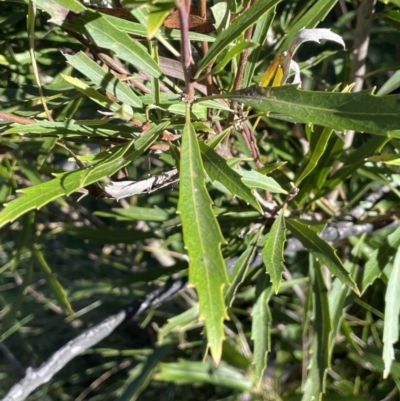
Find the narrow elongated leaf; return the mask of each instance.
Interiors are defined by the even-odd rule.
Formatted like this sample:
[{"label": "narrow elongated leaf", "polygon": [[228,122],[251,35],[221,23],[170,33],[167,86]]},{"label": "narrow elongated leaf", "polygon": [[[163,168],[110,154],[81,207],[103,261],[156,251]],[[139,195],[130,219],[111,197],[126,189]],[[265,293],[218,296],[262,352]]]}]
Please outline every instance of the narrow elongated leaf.
[{"label": "narrow elongated leaf", "polygon": [[237,55],[244,51],[246,49],[248,49],[256,46],[257,44],[253,42],[244,41],[236,44],[233,48],[229,50],[223,58],[212,70],[211,74],[216,74],[223,70],[227,63]]},{"label": "narrow elongated leaf", "polygon": [[55,298],[59,304],[64,310],[67,314],[73,315],[74,313],[70,303],[66,294],[61,284],[52,273],[51,269],[44,258],[42,252],[37,249],[33,249],[32,251],[42,271],[49,286],[53,293]]},{"label": "narrow elongated leaf", "polygon": [[345,284],[352,288],[358,295],[360,293],[356,284],[344,267],[341,261],[332,247],[325,241],[318,236],[315,230],[308,225],[293,219],[286,219],[287,226],[295,237],[319,260],[326,265],[332,274],[340,279]]},{"label": "narrow elongated leaf", "polygon": [[263,374],[267,364],[267,354],[270,350],[270,335],[271,313],[268,304],[270,298],[272,294],[272,288],[268,280],[268,275],[262,271],[257,281],[255,302],[253,306],[252,315],[252,333],[251,337],[254,343],[253,358],[253,362],[255,369],[255,378],[258,386],[263,378]]},{"label": "narrow elongated leaf", "polygon": [[282,188],[274,179],[258,172],[259,171],[251,170],[238,169],[236,170],[242,177],[242,181],[248,186],[254,188],[259,188],[267,190],[274,193],[282,193],[286,194],[288,192]]},{"label": "narrow elongated leaf", "polygon": [[156,347],[154,351],[147,359],[143,365],[139,373],[130,383],[128,382],[124,390],[122,395],[118,399],[118,401],[133,401],[137,400],[139,396],[148,385],[153,376],[158,365],[161,361],[165,360],[167,356],[171,349],[171,345],[167,344]]},{"label": "narrow elongated leaf", "polygon": [[288,85],[280,87],[273,87],[263,88],[256,86],[241,90],[225,96],[226,97],[267,113],[273,112],[288,115],[303,123],[311,123],[343,131],[350,129],[362,132],[366,132],[378,135],[389,135],[400,138],[399,95],[377,96],[365,91],[354,93],[320,92],[314,91],[305,91],[298,89],[296,85]]},{"label": "narrow elongated leaf", "polygon": [[243,183],[243,179],[235,170],[228,166],[226,160],[215,152],[212,148],[203,143],[199,143],[201,154],[205,169],[211,180],[218,181],[222,184],[234,195],[238,195],[246,202],[251,205],[262,214],[262,210],[257,200],[249,188]]},{"label": "narrow elongated leaf", "polygon": [[211,47],[199,64],[196,76],[196,78],[200,76],[201,72],[223,51],[228,45],[257,21],[260,17],[277,4],[281,0],[258,0],[246,11],[242,15],[235,19],[231,25],[224,31],[219,34]]},{"label": "narrow elongated leaf", "polygon": [[360,286],[361,294],[363,294],[368,287],[373,283],[375,279],[379,277],[391,261],[395,254],[396,250],[400,248],[400,226],[394,232],[389,235],[384,243],[370,255],[366,263],[361,275]]},{"label": "narrow elongated leaf", "polygon": [[366,158],[374,154],[377,150],[382,148],[391,138],[373,137],[366,143],[345,158],[343,165],[330,179],[325,182],[324,189],[325,192],[333,189],[334,188],[347,178],[351,176],[354,172],[356,170],[364,164]]},{"label": "narrow elongated leaf", "polygon": [[257,66],[260,59],[260,54],[263,48],[263,44],[267,41],[268,31],[275,16],[276,7],[273,7],[268,11],[256,22],[252,40],[260,45],[253,49],[249,49],[249,54],[243,79],[243,83],[242,87],[249,87],[252,83],[253,76]]},{"label": "narrow elongated leaf", "polygon": [[22,196],[6,204],[4,210],[0,212],[0,227],[13,220],[30,210],[38,209],[55,199],[61,196],[70,194],[82,187],[98,181],[103,178],[113,174],[127,164],[133,159],[139,156],[156,140],[158,136],[170,123],[163,123],[153,128],[136,140],[122,145],[118,145],[111,149],[97,155],[94,160],[92,166],[70,172],[63,173],[58,175],[52,180],[21,190]]},{"label": "narrow elongated leaf", "polygon": [[326,149],[329,139],[333,131],[331,128],[326,128],[316,127],[314,132],[311,133],[310,148],[308,153],[305,159],[302,164],[302,168],[300,173],[296,181],[296,186],[298,186],[302,180],[310,174],[317,165],[319,160],[324,153]]},{"label": "narrow elongated leaf", "polygon": [[95,84],[101,87],[114,95],[119,100],[124,103],[131,105],[133,107],[141,107],[142,103],[136,94],[128,87],[121,82],[113,75],[105,71],[97,64],[82,52],[80,52],[73,56],[65,55],[66,58],[69,64],[79,71],[88,78]]},{"label": "narrow elongated leaf", "polygon": [[227,277],[225,265],[222,256],[220,246],[224,239],[211,208],[211,200],[205,186],[205,176],[201,159],[199,146],[195,131],[191,123],[187,120],[182,137],[182,146],[180,164],[180,187],[178,209],[182,219],[184,242],[189,254],[189,282],[196,287],[198,293],[200,306],[200,317],[205,323],[208,342],[214,361],[219,362],[221,357],[222,349],[222,341],[224,337],[223,320],[226,315],[223,293],[223,286],[227,284]]},{"label": "narrow elongated leaf", "polygon": [[10,128],[4,131],[2,135],[13,134],[38,134],[44,136],[91,136],[95,135],[108,136],[119,134],[119,135],[124,134],[127,136],[131,137],[132,133],[132,129],[119,125],[108,124],[106,121],[97,120],[75,121],[71,119],[67,121],[54,121],[40,120],[33,124],[25,125],[14,125]]},{"label": "narrow elongated leaf", "polygon": [[[52,0],[34,0],[34,3],[52,16],[50,21],[63,27],[90,37],[97,46],[113,51],[119,58],[128,62],[136,67],[144,70],[152,76],[157,77],[161,76],[161,70],[155,61],[152,59],[144,46],[131,38],[128,34],[121,30],[110,22],[108,16],[101,13],[85,7],[75,0],[64,0],[60,1]],[[74,13],[85,11],[78,15]]]},{"label": "narrow elongated leaf", "polygon": [[104,217],[113,218],[119,221],[152,221],[159,222],[167,220],[169,217],[168,213],[162,209],[158,208],[152,208],[144,207],[132,206],[124,209],[118,208],[113,209],[112,212],[94,212],[95,215]]},{"label": "narrow elongated leaf", "polygon": [[157,377],[164,381],[182,384],[202,384],[207,383],[227,387],[231,389],[236,389],[240,391],[248,391],[252,388],[253,384],[251,380],[240,373],[239,370],[233,368],[222,362],[217,366],[210,361],[202,362],[187,361],[181,360],[180,362],[172,363],[164,363],[160,364],[161,370]]},{"label": "narrow elongated leaf", "polygon": [[88,85],[79,79],[67,75],[61,74],[64,80],[71,84],[79,91],[88,97],[92,100],[104,107],[109,109],[116,113],[121,119],[128,120],[133,117],[133,111],[131,107],[127,105],[121,105],[111,100],[106,96],[101,94],[94,88]]},{"label": "narrow elongated leaf", "polygon": [[316,361],[318,368],[318,377],[321,393],[325,393],[325,388],[326,374],[327,370],[330,366],[329,353],[330,339],[332,331],[332,327],[329,308],[328,293],[322,274],[322,270],[319,263],[315,261],[314,265],[313,274],[311,274],[313,295],[314,311],[315,339],[317,343]]},{"label": "narrow elongated leaf", "polygon": [[239,286],[243,281],[246,275],[247,270],[250,262],[257,248],[257,243],[262,232],[261,229],[253,238],[249,244],[246,249],[241,255],[235,263],[231,270],[229,274],[229,285],[224,292],[225,302],[227,306],[231,306],[233,302],[235,294]]},{"label": "narrow elongated leaf", "polygon": [[394,359],[394,344],[399,340],[399,324],[400,302],[399,292],[400,286],[400,249],[398,249],[394,260],[392,271],[388,280],[388,284],[385,297],[385,314],[383,335],[383,339],[384,347],[383,345],[384,374],[384,378],[387,378],[390,372],[392,363]]},{"label": "narrow elongated leaf", "polygon": [[284,215],[284,208],[276,218],[267,237],[262,253],[262,256],[266,271],[269,275],[274,288],[275,293],[278,293],[283,271],[284,271],[283,264],[283,256],[284,246],[286,239],[286,229]]}]

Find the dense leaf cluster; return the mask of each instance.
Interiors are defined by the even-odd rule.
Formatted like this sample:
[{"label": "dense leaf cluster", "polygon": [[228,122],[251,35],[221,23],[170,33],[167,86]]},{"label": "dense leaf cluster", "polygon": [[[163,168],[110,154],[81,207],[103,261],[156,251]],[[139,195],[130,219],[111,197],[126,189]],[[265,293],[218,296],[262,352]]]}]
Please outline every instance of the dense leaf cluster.
[{"label": "dense leaf cluster", "polygon": [[[179,277],[188,277],[189,287],[176,298],[122,325],[110,336],[73,361],[28,399],[103,400],[243,400],[392,399],[400,392],[400,360],[398,346],[400,300],[399,151],[400,127],[399,62],[395,49],[400,40],[400,3],[394,0],[382,2],[294,1],[263,0],[208,2],[201,0],[190,8],[190,1],[125,1],[93,6],[77,0],[4,1],[0,21],[0,340],[0,396],[23,377],[27,366],[36,367],[85,329]],[[329,28],[343,37],[347,50],[333,43],[306,44],[291,54],[301,29]],[[301,70],[302,84],[260,87],[260,79],[271,62],[274,85],[297,64]],[[370,44],[363,60],[354,59],[365,48],[357,47],[360,34]],[[350,85],[361,79],[363,91]]]}]

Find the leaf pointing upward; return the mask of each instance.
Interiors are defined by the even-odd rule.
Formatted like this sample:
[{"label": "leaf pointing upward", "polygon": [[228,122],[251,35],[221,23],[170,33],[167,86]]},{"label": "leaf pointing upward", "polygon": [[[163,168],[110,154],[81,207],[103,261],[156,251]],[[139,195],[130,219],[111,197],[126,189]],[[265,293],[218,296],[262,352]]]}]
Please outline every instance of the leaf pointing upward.
[{"label": "leaf pointing upward", "polygon": [[219,363],[222,352],[222,341],[224,337],[223,324],[223,319],[226,315],[223,293],[223,287],[228,281],[225,265],[222,256],[220,245],[224,240],[217,222],[211,208],[211,201],[205,186],[205,176],[198,141],[192,124],[188,121],[185,126],[182,137],[182,147],[180,165],[180,186],[178,210],[182,218],[183,233],[185,245],[188,251],[190,261],[189,268],[189,282],[196,287],[198,293],[200,306],[200,319],[204,320],[207,333],[208,344],[214,361]]}]

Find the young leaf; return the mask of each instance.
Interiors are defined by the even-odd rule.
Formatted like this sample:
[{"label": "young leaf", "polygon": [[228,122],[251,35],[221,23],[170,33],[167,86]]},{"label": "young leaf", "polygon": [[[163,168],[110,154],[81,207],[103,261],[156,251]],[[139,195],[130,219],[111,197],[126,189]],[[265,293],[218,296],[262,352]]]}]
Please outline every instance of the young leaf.
[{"label": "young leaf", "polygon": [[269,275],[274,288],[275,293],[278,293],[283,271],[283,256],[284,246],[286,239],[286,229],[284,215],[284,207],[276,218],[267,237],[262,253],[262,256],[266,271]]},{"label": "young leaf", "polygon": [[80,72],[87,77],[96,85],[101,87],[114,95],[119,100],[124,103],[128,104],[133,107],[141,107],[142,103],[136,94],[128,87],[111,74],[106,72],[102,68],[83,53],[81,52],[73,56],[65,55],[67,62]]},{"label": "young leaf", "polygon": [[257,243],[262,232],[261,229],[252,239],[244,252],[240,256],[230,271],[229,276],[229,285],[224,292],[225,302],[227,306],[231,306],[233,302],[235,294],[239,286],[243,281],[246,275],[247,270],[250,262],[257,248]]},{"label": "young leaf", "polygon": [[198,142],[195,131],[191,123],[187,120],[182,135],[182,146],[180,164],[180,184],[178,210],[181,215],[184,241],[189,257],[189,282],[194,285],[198,293],[200,306],[200,317],[205,323],[208,343],[214,362],[220,362],[222,350],[222,341],[224,337],[223,320],[226,316],[225,306],[223,296],[223,286],[227,284],[227,275],[224,261],[222,257],[220,246],[224,239],[211,208],[211,201],[205,185],[205,177]]},{"label": "young leaf", "polygon": [[238,169],[236,170],[242,177],[242,181],[248,186],[252,188],[259,188],[267,190],[274,193],[282,193],[287,194],[287,191],[282,188],[274,179],[258,172],[259,171],[251,170]]},{"label": "young leaf", "polygon": [[257,385],[260,385],[267,362],[267,354],[270,350],[270,336],[271,314],[268,304],[270,298],[272,294],[272,288],[268,281],[268,276],[265,272],[261,272],[257,282],[256,289],[255,304],[254,302],[252,313],[252,333],[251,337],[254,343],[253,358],[253,363],[255,366],[255,377]]},{"label": "young leaf", "polygon": [[315,326],[315,332],[311,347],[310,358],[307,374],[307,378],[304,387],[302,401],[317,400],[321,400],[325,388],[326,372],[329,367],[329,353],[330,335],[332,328],[329,311],[328,299],[327,294],[327,290],[322,278],[321,268],[318,263],[314,263],[311,256],[311,266],[310,273],[312,284],[313,310]]},{"label": "young leaf", "polygon": [[308,176],[314,169],[317,165],[319,160],[325,152],[328,142],[333,130],[330,128],[315,127],[314,130],[311,134],[310,144],[310,148],[302,164],[301,171],[298,177],[295,182],[295,186],[299,186],[302,180]]},{"label": "young leaf", "polygon": [[54,276],[41,251],[37,249],[32,249],[33,254],[44,275],[47,282],[59,304],[64,310],[64,311],[69,314],[73,316],[74,312],[69,301],[64,289],[58,280]]},{"label": "young leaf", "polygon": [[0,227],[13,220],[30,210],[38,209],[55,199],[61,196],[70,194],[82,187],[98,181],[103,178],[113,174],[127,164],[133,159],[140,155],[156,140],[158,136],[169,124],[169,122],[158,125],[147,132],[143,136],[134,141],[122,145],[118,145],[111,149],[96,155],[93,165],[85,168],[60,174],[51,180],[34,186],[29,188],[22,189],[23,196],[13,200],[5,205],[5,209],[0,212]]},{"label": "young leaf", "polygon": [[244,201],[251,205],[262,214],[262,210],[257,200],[251,191],[243,182],[242,177],[233,169],[228,166],[225,159],[219,155],[211,148],[203,143],[199,143],[201,154],[205,169],[210,177],[212,181],[218,181],[221,183],[234,195],[240,196]]},{"label": "young leaf", "polygon": [[238,37],[252,25],[265,13],[277,4],[281,0],[258,0],[247,10],[242,15],[235,19],[231,25],[224,31],[220,33],[215,41],[198,66],[195,78],[198,78],[203,70],[234,40]]},{"label": "young leaf", "polygon": [[79,79],[77,78],[61,74],[62,78],[66,81],[72,85],[79,91],[85,95],[89,98],[102,106],[111,110],[122,119],[127,120],[131,119],[133,116],[133,111],[131,107],[127,105],[119,105],[118,103],[114,102],[104,95],[100,94],[96,89],[88,85]]},{"label": "young leaf", "polygon": [[388,284],[385,297],[385,314],[383,336],[383,340],[384,344],[383,348],[384,372],[384,378],[387,378],[390,372],[391,366],[394,359],[394,344],[399,340],[399,323],[400,301],[399,293],[400,283],[400,249],[398,249],[394,260],[392,271],[388,280]]},{"label": "young leaf", "polygon": [[394,254],[395,250],[400,249],[400,226],[394,232],[389,235],[384,243],[370,255],[361,274],[360,281],[360,286],[361,294],[363,294],[368,287],[378,278],[390,263]]},{"label": "young leaf", "polygon": [[298,89],[296,85],[288,85],[280,87],[273,87],[263,88],[256,86],[234,92],[224,97],[240,102],[267,113],[273,112],[288,115],[303,123],[311,123],[343,131],[350,129],[362,132],[366,132],[378,135],[390,136],[400,138],[399,95],[377,96],[365,91],[354,93],[322,92],[314,91],[305,91]]},{"label": "young leaf", "polygon": [[356,284],[344,267],[341,261],[332,247],[326,242],[318,236],[316,230],[305,224],[297,220],[291,219],[286,219],[287,226],[292,233],[303,245],[306,248],[319,260],[328,267],[332,274],[339,278],[342,282],[350,287],[359,295],[359,291]]}]

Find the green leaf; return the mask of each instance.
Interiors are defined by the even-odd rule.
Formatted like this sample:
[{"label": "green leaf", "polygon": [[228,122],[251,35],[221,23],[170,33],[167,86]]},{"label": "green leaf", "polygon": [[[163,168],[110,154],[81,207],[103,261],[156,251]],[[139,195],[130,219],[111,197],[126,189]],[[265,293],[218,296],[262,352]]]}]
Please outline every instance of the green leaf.
[{"label": "green leaf", "polygon": [[133,117],[133,111],[130,106],[126,105],[119,105],[118,103],[114,102],[104,95],[100,94],[95,88],[91,87],[80,80],[76,78],[62,74],[60,74],[63,79],[75,87],[79,91],[88,97],[92,100],[104,107],[109,109],[116,113],[121,119],[128,120]]},{"label": "green leaf", "polygon": [[255,379],[258,387],[260,385],[263,377],[263,374],[267,364],[267,354],[270,350],[270,337],[271,313],[268,305],[272,292],[272,288],[268,280],[268,275],[262,271],[258,278],[256,286],[256,293],[255,300],[252,311],[252,332],[251,337],[254,343],[253,358],[253,363],[255,367]]},{"label": "green leaf", "polygon": [[48,13],[52,17],[49,21],[55,24],[62,24],[65,20],[68,14],[69,10],[75,13],[85,12],[87,8],[77,0],[32,0],[36,5]]},{"label": "green leaf", "polygon": [[391,262],[393,257],[396,253],[396,252],[400,247],[400,226],[395,231],[388,236],[385,242],[370,255],[361,273],[360,282],[360,286],[361,294],[363,294],[368,287],[378,278]]},{"label": "green leaf", "polygon": [[286,229],[284,215],[285,208],[284,207],[276,218],[272,226],[270,231],[267,235],[266,241],[262,252],[262,256],[266,271],[269,275],[274,288],[275,293],[278,293],[280,284],[282,279],[282,274],[284,270],[283,265],[283,256],[284,246],[286,239]]},{"label": "green leaf", "polygon": [[111,211],[113,212],[94,212],[95,215],[109,218],[113,218],[119,221],[152,221],[159,222],[167,220],[169,218],[169,214],[162,209],[156,208],[143,207],[131,206],[126,208],[116,208]]},{"label": "green leaf", "polygon": [[234,299],[235,294],[239,286],[243,281],[246,276],[247,270],[249,266],[250,260],[252,260],[253,256],[257,249],[257,243],[262,232],[261,229],[252,239],[248,245],[247,245],[246,249],[240,256],[233,266],[229,274],[229,285],[224,292],[225,302],[227,306],[232,306]]},{"label": "green leaf", "polygon": [[314,264],[313,272],[311,275],[311,280],[313,293],[314,315],[315,337],[314,339],[317,343],[315,360],[318,367],[318,373],[319,387],[322,393],[325,393],[326,376],[327,370],[330,366],[329,352],[330,346],[330,340],[332,332],[332,326],[329,307],[328,293],[322,274],[322,266],[316,261]]},{"label": "green leaf", "polygon": [[136,94],[128,87],[111,74],[104,71],[100,66],[90,59],[87,55],[82,52],[80,52],[73,56],[65,55],[68,62],[71,65],[77,70],[90,79],[94,84],[99,86],[111,93],[119,100],[124,103],[128,104],[133,107],[141,107],[142,103]]},{"label": "green leaf", "polygon": [[205,169],[212,181],[218,181],[222,184],[234,195],[240,196],[244,201],[251,205],[262,214],[262,209],[254,195],[248,187],[244,184],[241,176],[233,169],[228,166],[226,160],[215,152],[212,148],[208,146],[204,143],[200,141],[200,150]]},{"label": "green leaf", "polygon": [[196,304],[189,309],[184,312],[177,315],[169,319],[167,323],[159,330],[158,335],[158,341],[161,342],[165,339],[163,338],[175,330],[177,331],[181,331],[183,327],[188,326],[195,323],[198,319],[199,313],[199,306],[197,302]]},{"label": "green leaf", "polygon": [[[140,373],[137,375],[133,374],[133,380],[127,380],[124,390],[122,394],[118,399],[118,401],[133,401],[137,400],[140,395],[147,386],[154,375],[158,365],[161,361],[165,360],[171,350],[171,345],[167,344],[156,347],[153,352],[146,360],[142,367],[141,366]],[[136,365],[131,372],[136,370]]]},{"label": "green leaf", "polygon": [[242,87],[249,87],[252,83],[253,76],[257,66],[260,60],[260,55],[268,36],[268,32],[276,13],[276,7],[273,7],[268,11],[256,22],[254,32],[252,37],[252,41],[257,43],[260,45],[254,49],[250,49],[246,66],[243,79]]},{"label": "green leaf", "polygon": [[212,69],[211,74],[216,74],[223,70],[226,65],[232,59],[237,55],[241,53],[246,49],[252,48],[256,46],[257,46],[257,44],[253,42],[246,41],[242,41],[233,46],[226,54],[220,62]]},{"label": "green leaf", "polygon": [[344,267],[341,261],[332,247],[325,241],[318,236],[314,228],[297,220],[291,219],[286,219],[286,223],[288,228],[292,233],[303,245],[307,249],[319,260],[326,265],[332,274],[337,277],[345,284],[352,288],[358,295],[360,293],[356,284]]},{"label": "green leaf", "polygon": [[217,366],[211,361],[199,362],[181,360],[181,361],[174,363],[164,363],[160,364],[161,371],[157,377],[161,380],[171,382],[178,384],[188,384],[192,385],[209,383],[219,386],[227,387],[230,389],[235,389],[241,391],[248,391],[252,389],[253,385],[252,381],[237,370],[230,367],[226,363],[222,362]]},{"label": "green leaf", "polygon": [[384,146],[391,138],[374,137],[355,151],[347,156],[343,163],[343,165],[330,179],[326,181],[324,187],[323,186],[324,193],[330,191],[338,185],[347,178],[351,176],[358,168],[365,164],[365,159],[373,154]]},{"label": "green leaf", "polygon": [[166,3],[158,3],[149,5],[149,12],[147,20],[147,37],[150,39],[156,34],[158,30],[162,25],[165,19],[169,14],[174,7],[174,2],[168,2]]},{"label": "green leaf", "polygon": [[59,305],[63,308],[65,312],[71,315],[75,315],[73,310],[66,294],[62,286],[53,274],[51,270],[43,256],[42,252],[37,249],[32,249],[33,254],[41,269],[44,274],[45,278],[55,297]]},{"label": "green leaf", "polygon": [[189,283],[194,285],[198,293],[200,306],[200,319],[204,320],[206,329],[208,342],[214,362],[220,362],[222,350],[222,341],[224,337],[223,320],[226,315],[225,305],[222,293],[224,287],[227,283],[227,277],[225,265],[221,252],[220,245],[224,240],[211,207],[211,200],[205,185],[205,176],[201,159],[199,146],[195,131],[191,123],[187,120],[182,135],[182,144],[180,164],[180,184],[178,210],[181,215],[184,241],[189,257]]},{"label": "green leaf", "polygon": [[287,194],[287,191],[282,188],[273,178],[265,176],[265,175],[258,172],[259,171],[252,170],[236,169],[237,173],[239,173],[242,177],[242,181],[248,186],[254,188],[259,188],[267,190],[274,193],[280,193]]},{"label": "green leaf", "polygon": [[234,92],[225,97],[245,104],[256,109],[269,113],[273,112],[288,115],[303,123],[310,123],[342,131],[352,129],[357,131],[400,138],[399,95],[377,96],[365,91],[354,93],[322,92],[318,91],[306,91],[298,89],[297,85],[288,85],[280,87],[271,87],[263,88],[256,86]]},{"label": "green leaf", "polygon": [[56,178],[41,184],[21,190],[22,196],[6,204],[4,210],[0,212],[0,227],[27,212],[34,209],[38,209],[55,199],[61,196],[70,194],[83,187],[98,181],[103,178],[112,175],[126,165],[133,159],[139,156],[156,140],[159,135],[169,124],[169,122],[157,125],[135,141],[128,142],[127,144],[118,145],[106,151],[96,155],[92,166],[70,172],[59,174]]},{"label": "green leaf", "polygon": [[207,53],[201,61],[197,68],[197,72],[195,78],[198,78],[203,70],[224,50],[231,44],[231,42],[237,38],[260,18],[264,14],[278,3],[281,0],[257,0],[252,6],[236,19],[234,21],[227,29],[219,34]]},{"label": "green leaf", "polygon": [[310,144],[310,149],[302,163],[301,170],[295,182],[295,185],[298,186],[304,178],[308,176],[316,167],[320,158],[321,158],[325,151],[328,144],[329,139],[333,131],[331,128],[327,128],[315,127],[314,132],[311,133]]},{"label": "green leaf", "polygon": [[399,324],[400,302],[399,292],[400,286],[400,249],[398,249],[393,264],[393,268],[388,281],[385,298],[385,315],[383,333],[383,341],[384,345],[383,348],[384,372],[383,377],[387,378],[390,372],[392,363],[394,359],[394,349],[393,345],[399,340]]},{"label": "green leaf", "polygon": [[[112,19],[105,15],[93,10],[86,8],[75,0],[64,0],[60,1],[52,0],[34,0],[34,3],[52,16],[50,22],[54,23],[70,30],[90,37],[97,46],[113,51],[119,58],[128,62],[136,67],[144,70],[153,77],[160,77],[162,73],[156,62],[152,59],[143,45],[133,39],[126,33],[109,21],[121,21],[118,18]],[[84,11],[84,13],[77,15],[68,11],[70,10],[76,13]]]},{"label": "green leaf", "polygon": [[[120,125],[110,124],[106,121],[98,120],[94,120],[76,121],[71,119],[66,121],[54,121],[40,120],[33,124],[25,125],[15,124],[10,128],[4,131],[2,135],[11,134],[39,134],[43,136],[83,136],[92,136],[96,135],[105,136],[119,135],[123,134],[132,138],[132,129]],[[84,160],[82,156],[80,160]]]}]

